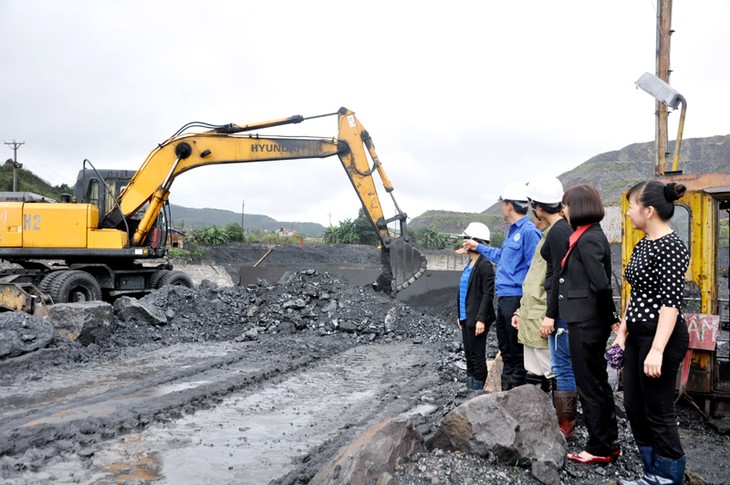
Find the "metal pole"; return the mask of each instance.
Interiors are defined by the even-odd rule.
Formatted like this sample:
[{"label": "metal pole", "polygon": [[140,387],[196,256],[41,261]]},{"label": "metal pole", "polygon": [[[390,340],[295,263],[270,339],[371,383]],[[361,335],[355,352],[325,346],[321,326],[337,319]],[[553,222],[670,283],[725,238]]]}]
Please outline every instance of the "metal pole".
[{"label": "metal pole", "polygon": [[[662,0],[657,3],[657,24],[656,47],[656,76],[669,84],[670,62],[670,47],[671,25],[672,0]],[[665,173],[667,164],[668,130],[668,110],[666,105],[658,101],[656,103],[656,146],[655,169],[655,176],[660,176]]]},{"label": "metal pole", "polygon": [[14,155],[13,156],[13,192],[17,192],[17,169],[22,168],[22,164],[17,162],[17,151],[20,146],[26,142],[17,142],[14,140],[11,142],[5,142],[6,145],[10,146],[13,150]]},{"label": "metal pole", "polygon": [[241,219],[242,235],[242,242],[245,241],[244,217],[245,209],[245,200],[243,200],[242,203]]}]

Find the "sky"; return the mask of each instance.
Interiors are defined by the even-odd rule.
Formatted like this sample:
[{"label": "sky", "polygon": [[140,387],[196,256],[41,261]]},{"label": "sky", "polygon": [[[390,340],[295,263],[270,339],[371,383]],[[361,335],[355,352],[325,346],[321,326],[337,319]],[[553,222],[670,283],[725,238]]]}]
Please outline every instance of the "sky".
[{"label": "sky", "polygon": [[[309,116],[335,112],[342,106],[352,109],[373,138],[379,158],[395,188],[393,194],[400,208],[412,218],[428,210],[479,212],[494,204],[505,184],[540,174],[560,175],[596,155],[654,139],[654,99],[633,84],[645,72],[655,73],[656,0],[461,1],[457,2],[413,1],[245,0],[0,0],[0,142],[25,142],[17,151],[18,161],[53,185],[73,184],[85,158],[99,168],[138,169],[150,151],[189,121],[248,124],[298,115]],[[325,225],[357,217],[359,201],[337,157],[300,160],[201,167],[181,175],[172,186],[170,200],[175,205],[268,215],[280,221],[311,221]],[[730,4],[727,0],[673,1],[670,84],[688,100],[683,139],[729,134],[730,38]],[[337,137],[337,118],[327,117],[293,126],[268,129],[260,134]],[[387,217],[395,213],[389,194],[379,192]],[[676,135],[679,113],[669,116],[670,140]],[[12,148],[2,144],[2,161],[13,157]]]}]

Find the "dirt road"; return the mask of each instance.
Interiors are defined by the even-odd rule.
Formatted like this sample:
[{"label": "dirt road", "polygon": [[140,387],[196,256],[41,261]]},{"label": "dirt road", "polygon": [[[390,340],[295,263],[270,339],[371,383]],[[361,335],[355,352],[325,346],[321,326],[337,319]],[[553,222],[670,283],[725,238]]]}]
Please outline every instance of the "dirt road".
[{"label": "dirt road", "polygon": [[38,380],[7,387],[0,403],[0,440],[14,442],[14,453],[38,453],[33,443],[46,443],[52,455],[39,472],[6,478],[11,483],[116,483],[132,481],[153,481],[157,483],[265,483],[281,476],[313,449],[344,432],[349,435],[387,417],[419,408],[413,398],[433,386],[438,379],[435,369],[423,365],[421,353],[433,351],[411,343],[397,342],[353,347],[350,339],[328,339],[315,346],[301,343],[294,337],[274,338],[251,343],[229,344],[224,343],[180,344],[147,352],[143,348],[98,366],[81,366],[50,372]]}]

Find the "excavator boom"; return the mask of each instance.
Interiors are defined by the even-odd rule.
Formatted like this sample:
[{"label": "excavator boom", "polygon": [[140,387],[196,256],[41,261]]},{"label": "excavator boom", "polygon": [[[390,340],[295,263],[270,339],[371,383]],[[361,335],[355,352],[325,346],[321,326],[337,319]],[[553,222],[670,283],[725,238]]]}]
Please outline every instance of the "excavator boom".
[{"label": "excavator boom", "polygon": [[[412,283],[426,271],[426,259],[409,241],[406,223],[407,215],[401,211],[392,195],[393,187],[377,155],[371,138],[352,111],[342,107],[336,114],[338,118],[338,136],[333,138],[291,137],[269,137],[249,132],[306,120],[300,116],[248,125],[229,124],[199,133],[183,133],[173,136],[153,150],[119,196],[115,207],[107,213],[101,227],[121,228],[123,222],[130,219],[144,207],[144,214],[131,239],[131,246],[143,246],[169,194],[172,183],[177,176],[196,167],[215,164],[258,162],[338,156],[382,244],[384,273],[378,281],[378,287],[389,293],[400,291]],[[386,218],[378,194],[374,177],[376,171],[385,190],[392,196],[396,211],[394,217]],[[396,233],[389,231],[388,224],[398,222],[400,227]]]}]

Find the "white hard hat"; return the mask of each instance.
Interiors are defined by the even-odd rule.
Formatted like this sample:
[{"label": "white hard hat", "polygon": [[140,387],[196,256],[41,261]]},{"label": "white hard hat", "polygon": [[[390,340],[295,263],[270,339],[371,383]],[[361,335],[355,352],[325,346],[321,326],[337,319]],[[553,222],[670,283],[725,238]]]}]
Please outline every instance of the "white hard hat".
[{"label": "white hard hat", "polygon": [[503,200],[507,200],[521,202],[527,205],[526,186],[524,183],[515,181],[507,184],[504,188],[500,197]]},{"label": "white hard hat", "polygon": [[479,222],[471,222],[464,231],[461,237],[473,238],[489,242],[490,238],[490,231],[488,227],[484,224]]},{"label": "white hard hat", "polygon": [[563,194],[564,193],[562,184],[557,177],[547,176],[539,176],[532,179],[528,184],[526,193],[527,197],[533,201],[548,204],[558,204],[562,202]]}]

